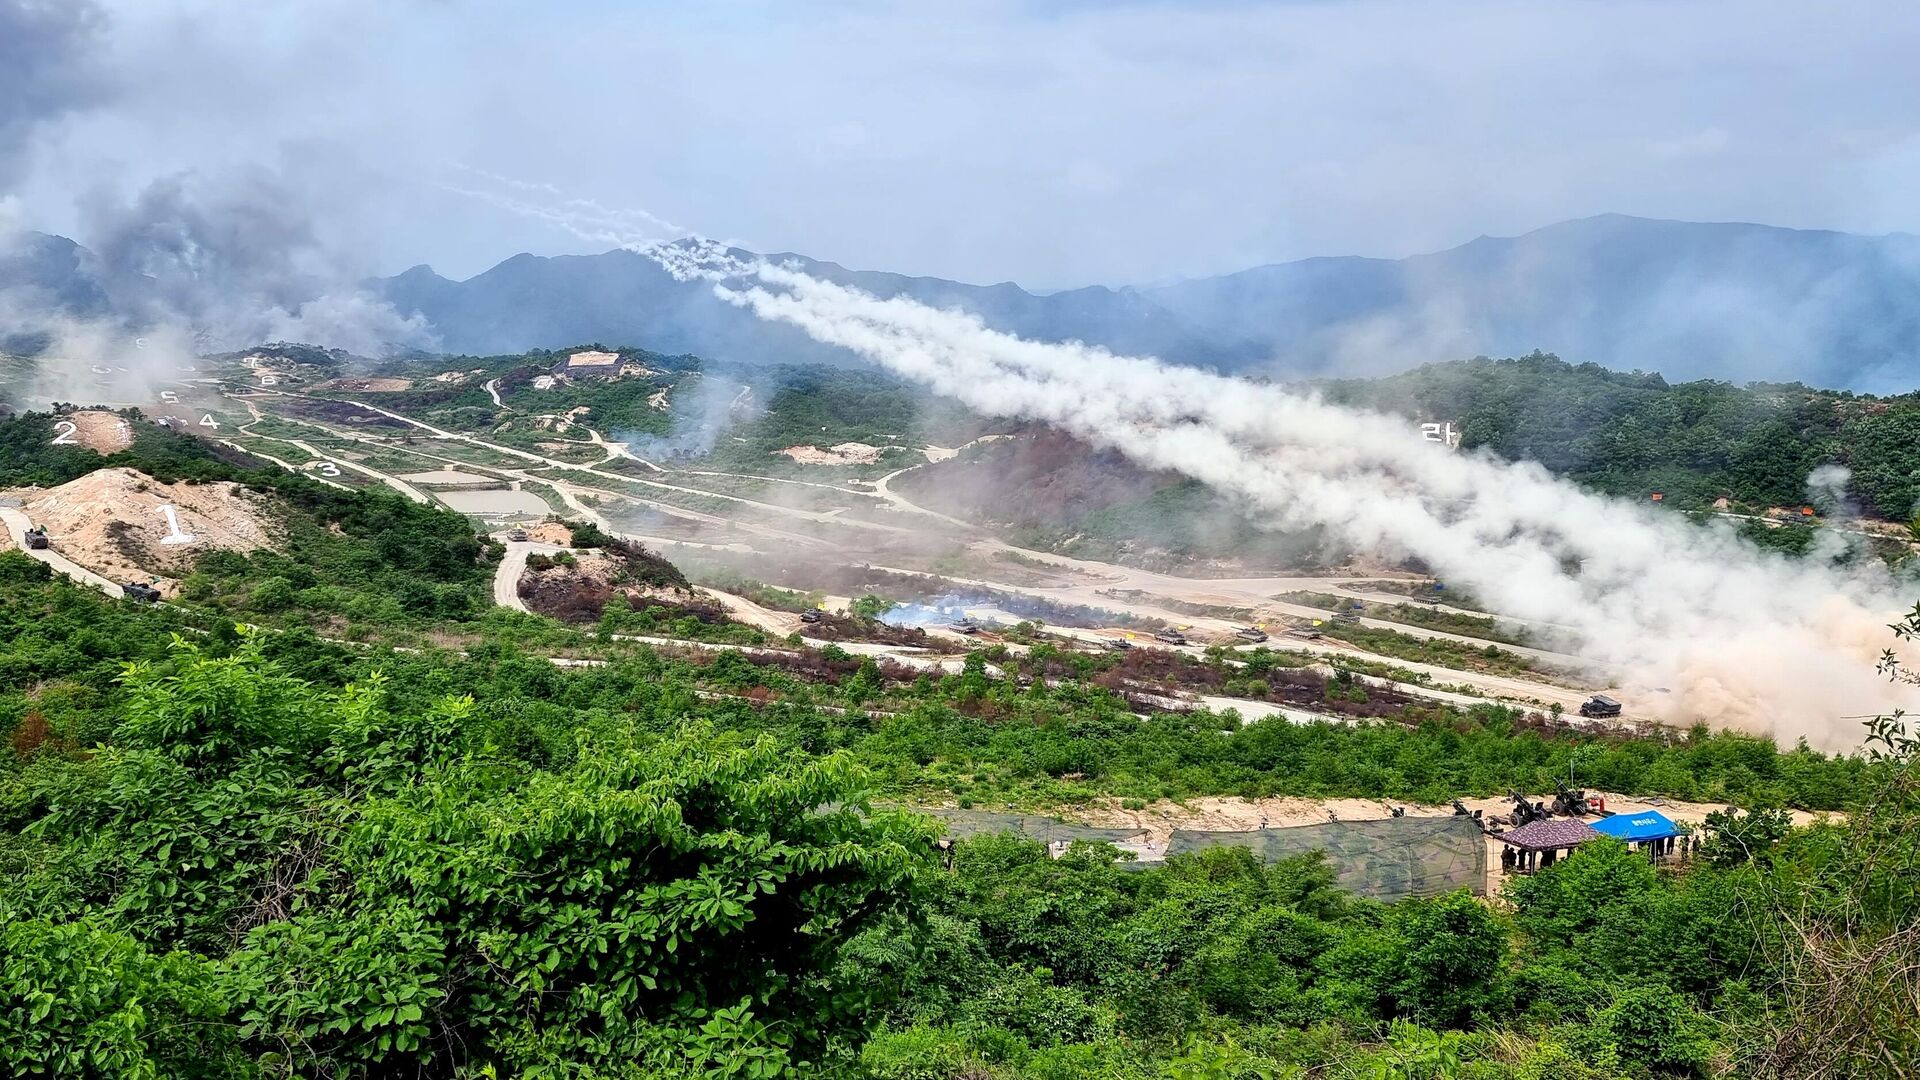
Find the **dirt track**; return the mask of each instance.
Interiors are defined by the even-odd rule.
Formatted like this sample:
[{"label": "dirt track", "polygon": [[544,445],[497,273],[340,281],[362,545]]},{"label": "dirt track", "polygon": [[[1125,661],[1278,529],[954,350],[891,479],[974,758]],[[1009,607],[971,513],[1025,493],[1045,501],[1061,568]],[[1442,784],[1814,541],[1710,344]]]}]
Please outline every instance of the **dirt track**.
[{"label": "dirt track", "polygon": [[118,597],[124,594],[120,586],[106,578],[73,562],[52,549],[31,549],[26,547],[24,533],[35,524],[18,508],[0,505],[0,517],[13,546],[21,548],[30,556],[79,583],[93,586],[112,596]]}]

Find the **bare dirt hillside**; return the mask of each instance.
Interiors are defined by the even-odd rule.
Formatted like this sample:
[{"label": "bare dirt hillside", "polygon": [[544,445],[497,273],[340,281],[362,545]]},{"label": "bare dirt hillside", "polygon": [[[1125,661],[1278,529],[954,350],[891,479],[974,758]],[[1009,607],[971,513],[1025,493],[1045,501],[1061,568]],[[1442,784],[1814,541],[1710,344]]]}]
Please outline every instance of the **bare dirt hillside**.
[{"label": "bare dirt hillside", "polygon": [[[102,469],[45,492],[21,492],[25,514],[50,534],[54,549],[80,565],[117,581],[155,576],[174,580],[186,573],[200,554],[211,549],[246,551],[274,547],[277,539],[262,496],[231,482],[165,484],[130,468]],[[173,526],[164,507],[173,507]]]},{"label": "bare dirt hillside", "polygon": [[111,412],[102,410],[80,410],[60,418],[74,425],[76,431],[60,436],[104,455],[127,449],[133,444],[131,424],[126,419]]}]

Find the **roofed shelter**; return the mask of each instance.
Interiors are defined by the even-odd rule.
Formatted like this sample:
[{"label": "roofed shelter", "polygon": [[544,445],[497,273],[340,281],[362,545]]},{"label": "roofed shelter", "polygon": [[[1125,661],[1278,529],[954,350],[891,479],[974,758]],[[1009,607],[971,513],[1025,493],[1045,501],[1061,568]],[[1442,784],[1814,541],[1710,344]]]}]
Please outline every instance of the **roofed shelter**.
[{"label": "roofed shelter", "polygon": [[1509,868],[1524,873],[1554,863],[1562,851],[1567,851],[1602,835],[1584,821],[1572,818],[1540,820],[1499,834],[1497,838],[1518,856]]},{"label": "roofed shelter", "polygon": [[1675,841],[1684,834],[1678,825],[1656,809],[1631,812],[1621,812],[1594,822],[1592,828],[1599,833],[1614,837],[1647,852],[1656,859],[1672,854],[1677,846]]}]

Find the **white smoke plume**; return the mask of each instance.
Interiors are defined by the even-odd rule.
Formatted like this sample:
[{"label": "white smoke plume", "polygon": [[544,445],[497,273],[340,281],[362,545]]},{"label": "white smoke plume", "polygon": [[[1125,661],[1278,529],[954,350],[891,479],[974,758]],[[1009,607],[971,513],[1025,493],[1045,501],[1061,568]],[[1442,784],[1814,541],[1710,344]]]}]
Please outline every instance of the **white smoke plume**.
[{"label": "white smoke plume", "polygon": [[1174,470],[1241,497],[1256,514],[1278,528],[1324,527],[1348,542],[1392,558],[1417,558],[1503,615],[1567,627],[1573,648],[1617,677],[1630,715],[1737,728],[1835,751],[1860,745],[1860,716],[1913,705],[1914,693],[1879,677],[1875,660],[1893,641],[1887,625],[1912,603],[1884,567],[1868,559],[1845,566],[1760,552],[1720,523],[1705,525],[1586,491],[1534,464],[1446,450],[1422,439],[1405,419],[1336,406],[1310,395],[1084,345],[1035,343],[992,330],[976,317],[903,299],[883,299],[763,261],[744,262],[712,241],[623,240],[682,277],[711,280],[721,298],[861,355],[984,413],[1040,420],[1155,469]]}]

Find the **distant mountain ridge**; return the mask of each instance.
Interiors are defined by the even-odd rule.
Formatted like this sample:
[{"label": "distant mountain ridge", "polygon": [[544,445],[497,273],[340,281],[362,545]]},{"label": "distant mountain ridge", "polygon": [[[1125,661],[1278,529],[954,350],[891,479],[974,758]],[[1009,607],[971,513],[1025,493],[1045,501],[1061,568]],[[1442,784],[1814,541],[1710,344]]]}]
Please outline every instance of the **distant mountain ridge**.
[{"label": "distant mountain ridge", "polygon": [[[1879,392],[1920,387],[1920,238],[1601,215],[1552,225],[1516,237],[1483,237],[1441,252],[1404,258],[1322,257],[1269,265],[1215,277],[1149,287],[1090,287],[1042,295],[1009,283],[983,286],[846,267],[789,253],[769,256],[868,292],[970,311],[995,328],[1043,341],[1081,340],[1124,353],[1283,378],[1329,374],[1385,374],[1433,361],[1544,350],[1618,369],[1658,370],[1672,379],[1781,380]],[[595,340],[745,363],[845,362],[848,354],[719,301],[705,283],[676,281],[645,256],[618,250],[591,256],[515,256],[464,282],[449,280],[424,265],[365,285],[404,315],[421,314],[452,352],[502,353]],[[25,266],[0,255],[0,290],[26,277],[44,294],[87,302],[86,255],[43,239],[38,259]]]},{"label": "distant mountain ridge", "polygon": [[[1544,350],[1614,368],[1657,370],[1675,379],[1794,380],[1856,389],[1905,390],[1920,384],[1920,240],[1739,224],[1705,224],[1606,215],[1553,225],[1515,237],[1483,237],[1442,252],[1399,259],[1318,257],[1156,287],[1085,288],[1039,295],[1009,283],[983,286],[842,267],[790,253],[776,254],[818,276],[869,291],[973,312],[998,329],[1045,341],[1082,340],[1122,352],[1275,377],[1389,373],[1433,361]],[[746,362],[842,360],[845,354],[721,303],[704,284],[677,282],[641,255],[617,251],[595,256],[515,257],[466,282],[448,281],[423,266],[375,285],[404,314],[418,311],[438,328],[448,349],[476,352],[507,351],[599,339]]]}]

